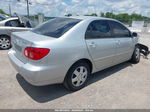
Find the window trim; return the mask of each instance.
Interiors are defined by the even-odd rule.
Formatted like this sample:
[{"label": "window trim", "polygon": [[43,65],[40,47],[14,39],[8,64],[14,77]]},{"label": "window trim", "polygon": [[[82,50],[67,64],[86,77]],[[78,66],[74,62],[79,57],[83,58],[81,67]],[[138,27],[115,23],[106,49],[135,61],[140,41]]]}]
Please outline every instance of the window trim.
[{"label": "window trim", "polygon": [[[111,29],[110,25],[107,20],[94,20],[92,21],[91,21],[86,29],[85,36],[85,40],[98,39],[106,39],[115,38],[113,36],[112,27]],[[88,28],[91,24],[92,23],[96,21],[105,21],[108,25],[110,29],[110,32],[111,36],[109,37],[110,36],[106,37],[94,38],[88,38],[87,39],[86,34],[88,30],[87,31]]]}]

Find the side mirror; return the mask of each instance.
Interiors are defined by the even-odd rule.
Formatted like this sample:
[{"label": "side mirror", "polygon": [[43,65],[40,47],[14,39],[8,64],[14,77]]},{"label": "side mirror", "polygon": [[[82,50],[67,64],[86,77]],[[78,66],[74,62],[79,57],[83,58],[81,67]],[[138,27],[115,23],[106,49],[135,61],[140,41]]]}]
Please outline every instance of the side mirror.
[{"label": "side mirror", "polygon": [[132,35],[132,37],[137,37],[139,35],[135,32],[133,32]]}]

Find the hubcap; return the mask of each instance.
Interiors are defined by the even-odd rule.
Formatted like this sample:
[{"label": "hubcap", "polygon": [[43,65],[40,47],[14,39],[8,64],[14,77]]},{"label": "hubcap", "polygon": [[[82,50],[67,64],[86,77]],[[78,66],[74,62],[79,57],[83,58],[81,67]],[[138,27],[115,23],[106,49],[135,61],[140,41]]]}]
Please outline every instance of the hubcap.
[{"label": "hubcap", "polygon": [[138,61],[140,57],[140,50],[137,48],[135,52],[135,56]]},{"label": "hubcap", "polygon": [[72,75],[72,84],[77,87],[82,85],[82,83],[83,85],[86,80],[88,75],[88,71],[87,70],[84,66],[79,66],[81,67],[76,68]]},{"label": "hubcap", "polygon": [[5,49],[9,48],[11,44],[10,45],[10,40],[4,37],[3,37],[1,38],[0,39],[0,48]]}]

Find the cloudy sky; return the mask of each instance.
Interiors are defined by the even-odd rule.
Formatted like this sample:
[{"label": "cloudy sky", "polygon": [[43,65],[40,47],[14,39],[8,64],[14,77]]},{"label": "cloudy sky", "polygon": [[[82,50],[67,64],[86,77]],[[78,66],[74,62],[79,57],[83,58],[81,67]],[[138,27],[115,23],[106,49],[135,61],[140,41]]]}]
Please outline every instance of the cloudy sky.
[{"label": "cloudy sky", "polygon": [[[130,14],[134,12],[135,13],[141,14],[150,17],[150,0],[29,0],[31,4],[30,5],[30,14],[44,13],[47,16],[62,16],[68,13],[70,13],[74,15],[81,15],[95,13],[100,14],[101,12],[112,11],[115,13],[130,13]],[[8,6],[9,2],[10,3],[12,11],[12,13],[16,12],[20,14],[26,14],[26,0],[20,0],[20,2],[17,2],[17,0],[0,0],[0,9],[2,9],[9,13]]]}]

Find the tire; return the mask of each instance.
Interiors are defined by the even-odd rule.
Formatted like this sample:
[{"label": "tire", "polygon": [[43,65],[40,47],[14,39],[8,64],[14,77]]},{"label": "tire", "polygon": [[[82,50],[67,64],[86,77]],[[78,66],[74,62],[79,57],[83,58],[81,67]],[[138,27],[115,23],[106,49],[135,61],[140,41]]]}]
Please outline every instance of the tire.
[{"label": "tire", "polygon": [[140,48],[137,46],[136,45],[132,56],[132,57],[130,61],[135,64],[139,63],[140,59]]},{"label": "tire", "polygon": [[2,50],[6,50],[10,48],[11,48],[11,42],[10,37],[6,36],[0,36],[0,49]]},{"label": "tire", "polygon": [[85,87],[86,84],[88,79],[89,79],[90,72],[90,68],[88,64],[84,62],[79,62],[75,64],[69,69],[69,70],[65,78],[64,83],[63,83],[66,88],[71,91],[75,91],[79,90],[84,87]]}]

